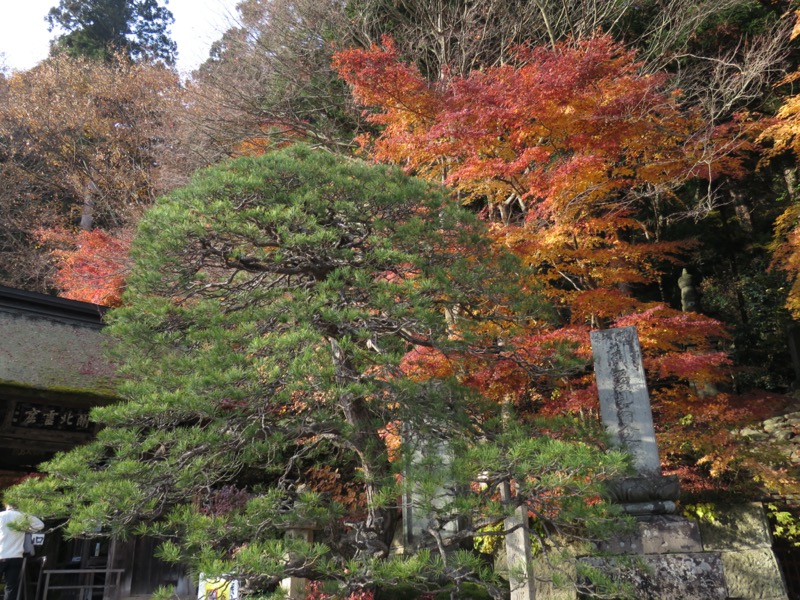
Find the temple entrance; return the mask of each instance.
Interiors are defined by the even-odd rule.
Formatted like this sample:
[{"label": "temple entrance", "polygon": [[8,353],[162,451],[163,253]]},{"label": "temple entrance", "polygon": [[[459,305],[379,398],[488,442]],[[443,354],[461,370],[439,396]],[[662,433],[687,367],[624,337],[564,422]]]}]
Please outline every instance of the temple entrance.
[{"label": "temple entrance", "polygon": [[[38,465],[61,452],[89,442],[96,434],[96,426],[90,419],[91,407],[114,402],[114,367],[104,356],[102,331],[104,307],[0,286],[0,492],[27,477],[37,477]],[[64,540],[57,523],[47,522],[43,542],[25,562],[24,582],[18,600],[113,600],[138,596],[149,598],[158,586],[172,586],[181,597],[193,597],[196,583],[189,580],[180,569],[153,558],[156,542],[145,538],[132,538],[122,542],[104,537],[79,540]]]}]

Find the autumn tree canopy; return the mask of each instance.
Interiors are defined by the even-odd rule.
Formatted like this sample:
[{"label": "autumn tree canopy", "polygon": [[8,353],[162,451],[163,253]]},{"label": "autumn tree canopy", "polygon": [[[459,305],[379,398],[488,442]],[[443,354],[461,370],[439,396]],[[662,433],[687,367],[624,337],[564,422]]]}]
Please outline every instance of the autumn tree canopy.
[{"label": "autumn tree canopy", "polygon": [[[673,464],[698,468],[715,477],[746,464],[761,471],[761,462],[739,453],[730,428],[764,412],[738,410],[736,400],[721,392],[711,402],[705,396],[708,387],[726,382],[730,361],[723,350],[728,334],[720,322],[695,313],[682,313],[668,306],[659,291],[663,275],[694,248],[696,240],[667,238],[663,232],[670,220],[703,213],[701,207],[687,203],[686,188],[697,190],[694,201],[703,204],[721,182],[740,177],[753,134],[743,118],[718,126],[696,105],[684,105],[679,94],[670,90],[666,74],[649,74],[633,52],[604,35],[549,47],[519,48],[513,61],[460,76],[449,75],[429,81],[415,66],[402,61],[390,37],[368,49],[339,51],[333,62],[380,131],[373,138],[361,137],[364,148],[377,160],[401,165],[410,173],[449,185],[462,203],[477,207],[493,222],[495,243],[511,250],[536,272],[535,278],[562,318],[549,337],[577,343],[578,355],[588,359],[588,328],[636,325],[642,338],[655,412],[660,418],[662,449]],[[591,377],[577,371],[560,382],[535,379],[508,362],[503,369],[473,365],[469,380],[485,393],[493,390],[498,401],[508,393],[534,412],[592,410],[597,401]],[[415,358],[416,371],[438,372],[441,358],[429,354]],[[534,357],[542,337],[515,340]]]},{"label": "autumn tree canopy", "polygon": [[[430,84],[415,68],[401,61],[391,40],[367,50],[353,49],[336,54],[335,64],[360,102],[376,109],[369,119],[382,127],[376,139],[361,138],[376,159],[401,165],[408,171],[431,180],[441,181],[456,190],[462,202],[486,206],[489,213],[496,213],[512,243],[527,252],[544,251],[548,235],[563,251],[565,238],[582,229],[577,243],[594,252],[596,259],[609,262],[605,275],[573,272],[587,262],[570,257],[548,273],[574,291],[648,282],[648,251],[662,259],[678,250],[677,245],[649,245],[660,241],[657,228],[667,212],[677,208],[675,190],[691,179],[703,178],[711,183],[722,175],[735,176],[742,172],[738,152],[748,147],[736,128],[710,128],[698,110],[683,107],[676,95],[664,90],[665,75],[643,75],[634,54],[604,36],[550,48],[519,49],[516,62]],[[624,246],[628,250],[602,254],[611,243]],[[544,236],[530,235],[540,229]],[[615,235],[625,229],[630,235]]]},{"label": "autumn tree canopy", "polygon": [[302,140],[334,150],[346,150],[351,147],[353,135],[362,125],[359,113],[331,65],[334,44],[354,44],[344,0],[283,0],[242,0],[237,6],[238,17],[231,28],[212,46],[209,58],[194,74],[190,89],[192,109],[186,132],[186,145],[194,150],[196,156],[207,161],[202,167],[223,157],[264,151],[271,143]]},{"label": "autumn tree canopy", "polygon": [[[176,74],[162,66],[129,62],[123,59],[110,63],[62,55],[45,61],[29,71],[14,74],[3,84],[4,92],[0,98],[0,135],[5,195],[3,216],[8,222],[1,235],[7,237],[0,269],[7,284],[23,281],[17,265],[42,255],[42,240],[37,238],[38,233],[56,228],[63,233],[80,229],[87,232],[99,226],[111,233],[129,226],[165,187],[164,170],[169,166],[171,125],[179,102],[180,90]],[[46,291],[53,280],[43,274],[44,280],[31,288]]]}]

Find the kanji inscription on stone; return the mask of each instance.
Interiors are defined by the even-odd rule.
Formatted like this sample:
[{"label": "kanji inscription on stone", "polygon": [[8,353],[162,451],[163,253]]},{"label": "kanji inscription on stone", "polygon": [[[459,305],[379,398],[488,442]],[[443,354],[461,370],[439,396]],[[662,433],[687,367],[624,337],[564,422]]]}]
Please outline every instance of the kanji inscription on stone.
[{"label": "kanji inscription on stone", "polygon": [[661,476],[660,460],[656,443],[650,400],[647,389],[640,346],[635,326],[590,332],[602,419],[613,443],[629,451],[633,457],[635,467],[641,476]]}]

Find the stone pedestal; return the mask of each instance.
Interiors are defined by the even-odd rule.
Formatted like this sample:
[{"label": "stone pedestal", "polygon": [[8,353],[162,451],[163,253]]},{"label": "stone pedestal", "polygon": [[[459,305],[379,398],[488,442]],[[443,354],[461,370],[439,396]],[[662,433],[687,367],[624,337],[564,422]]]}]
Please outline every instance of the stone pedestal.
[{"label": "stone pedestal", "polygon": [[676,505],[680,492],[680,486],[677,476],[663,476],[658,474],[648,476],[630,477],[614,481],[609,483],[608,490],[610,497],[615,503],[620,505],[627,514],[644,517],[652,515],[674,514],[676,510]]},{"label": "stone pedestal", "polygon": [[625,560],[591,557],[581,558],[580,562],[612,576],[635,590],[635,597],[656,600],[724,600],[728,597],[720,552],[704,552],[698,523],[676,515],[651,515],[639,518],[632,531],[615,537],[599,545],[599,550],[609,554],[624,556]]},{"label": "stone pedestal", "polygon": [[685,518],[673,515],[659,515],[643,518],[638,520],[632,532],[627,534],[620,535],[600,544],[598,548],[601,552],[618,555],[648,555],[694,553],[704,552],[698,524]]},{"label": "stone pedestal", "polygon": [[577,600],[577,565],[587,565],[632,587],[634,597],[652,600],[788,600],[785,584],[771,545],[770,531],[762,506],[756,502],[751,504],[716,507],[714,521],[701,523],[674,515],[657,515],[638,518],[633,530],[614,537],[596,548],[606,557],[588,556],[573,559],[572,579],[565,581],[562,574],[570,572],[570,567],[562,561],[557,569],[549,568],[540,557],[535,563],[536,600]]},{"label": "stone pedestal", "polygon": [[[663,553],[664,548],[670,546],[679,547],[692,546],[693,542],[682,540],[672,532],[668,536],[664,546],[664,536],[657,536],[656,548],[660,552],[652,554],[630,553],[615,557],[588,556],[575,559],[572,565],[565,563],[552,566],[539,559],[535,561],[536,586],[535,595],[536,600],[577,600],[579,588],[588,592],[594,588],[589,580],[578,577],[577,573],[587,567],[595,569],[602,575],[610,578],[637,598],[652,600],[726,600],[733,597],[728,595],[721,554],[717,552],[689,552]],[[635,548],[652,547],[654,541],[645,534],[633,543]],[[631,548],[629,540],[616,542],[619,550]]]}]

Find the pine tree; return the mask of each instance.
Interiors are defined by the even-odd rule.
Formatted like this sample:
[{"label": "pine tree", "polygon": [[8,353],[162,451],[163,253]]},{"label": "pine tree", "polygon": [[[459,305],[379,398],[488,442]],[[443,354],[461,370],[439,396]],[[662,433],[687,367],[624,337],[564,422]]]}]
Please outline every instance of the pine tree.
[{"label": "pine tree", "polygon": [[65,52],[70,55],[109,60],[121,51],[134,60],[159,60],[171,65],[175,62],[177,50],[175,42],[170,39],[168,29],[174,20],[173,15],[166,6],[161,6],[157,0],[60,0],[59,5],[51,9],[46,17],[51,31],[56,30],[65,31],[52,43],[52,53]]},{"label": "pine tree", "polygon": [[[122,307],[112,313],[110,329],[121,365],[123,403],[94,410],[92,418],[104,426],[96,441],[45,464],[46,478],[29,481],[12,494],[22,507],[37,514],[68,518],[67,534],[147,532],[171,540],[162,546],[161,557],[185,561],[206,574],[236,576],[250,593],[269,591],[286,575],[338,581],[350,590],[407,581],[424,590],[441,582],[479,581],[499,599],[502,585],[471,552],[457,550],[465,540],[523,504],[542,523],[602,523],[601,481],[623,468],[621,456],[584,442],[552,439],[556,425],[514,423],[497,403],[486,401],[452,376],[410,378],[400,364],[412,346],[431,348],[451,358],[498,354],[496,324],[506,331],[534,327],[547,316],[520,263],[488,240],[484,224],[449,200],[438,188],[391,170],[297,147],[255,158],[241,158],[199,173],[190,185],[167,196],[145,215],[132,251],[135,262]],[[416,555],[389,559],[389,547],[396,527],[402,476],[415,487],[417,506],[432,518]],[[313,524],[318,531],[314,545],[284,536],[286,529]],[[498,499],[497,486],[513,482],[518,493],[508,501]],[[447,535],[447,524],[464,517],[462,530]],[[446,320],[447,309],[460,316]]]}]

